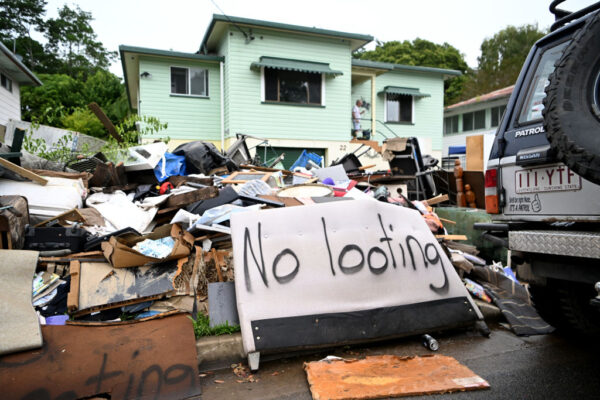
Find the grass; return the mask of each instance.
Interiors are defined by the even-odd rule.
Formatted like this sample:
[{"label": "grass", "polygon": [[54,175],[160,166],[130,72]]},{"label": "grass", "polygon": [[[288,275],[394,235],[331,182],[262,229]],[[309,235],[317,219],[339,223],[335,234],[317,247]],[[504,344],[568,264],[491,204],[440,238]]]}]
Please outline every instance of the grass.
[{"label": "grass", "polygon": [[215,336],[231,334],[241,331],[239,325],[229,325],[227,321],[225,324],[217,325],[211,328],[210,323],[209,317],[201,313],[198,313],[196,320],[190,317],[193,323],[195,337],[198,338],[205,336]]}]

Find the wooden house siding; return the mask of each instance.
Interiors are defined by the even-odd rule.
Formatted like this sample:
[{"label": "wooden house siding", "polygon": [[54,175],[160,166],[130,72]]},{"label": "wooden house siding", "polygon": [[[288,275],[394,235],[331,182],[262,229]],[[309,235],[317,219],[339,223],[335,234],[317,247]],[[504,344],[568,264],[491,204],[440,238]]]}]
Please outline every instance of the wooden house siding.
[{"label": "wooden house siding", "polygon": [[[172,59],[148,56],[140,56],[139,67],[140,73],[149,72],[150,76],[146,78],[140,78],[140,115],[158,117],[161,122],[169,123],[166,131],[161,132],[160,136],[167,136],[175,140],[220,140],[220,95],[220,76],[219,63],[179,59]],[[208,98],[202,98],[186,96],[171,96],[170,66],[191,68],[192,67],[204,68],[208,70]]]},{"label": "wooden house siding", "polygon": [[[244,36],[237,30],[230,28],[226,34],[228,42],[227,51],[225,55],[227,67],[226,81],[228,94],[226,110],[230,136],[240,133],[275,139],[332,140],[347,140],[349,135],[346,129],[351,110],[350,92],[351,88],[351,59],[350,42],[346,40],[297,34],[263,29],[252,29],[255,39],[246,44]],[[251,64],[258,61],[261,56],[266,56],[329,63],[331,69],[342,71],[343,75],[334,77],[325,77],[324,107],[275,104],[262,104],[261,81],[261,72],[249,69]]]}]

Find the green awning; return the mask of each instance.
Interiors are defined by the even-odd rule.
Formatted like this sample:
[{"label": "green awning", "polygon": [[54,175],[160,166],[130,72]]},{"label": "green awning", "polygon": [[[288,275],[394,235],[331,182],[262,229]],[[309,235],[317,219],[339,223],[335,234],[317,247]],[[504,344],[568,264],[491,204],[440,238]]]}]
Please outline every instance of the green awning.
[{"label": "green awning", "polygon": [[407,95],[419,98],[424,97],[431,97],[431,94],[421,93],[418,88],[411,88],[392,86],[387,86],[377,94],[387,93],[405,95]]},{"label": "green awning", "polygon": [[324,74],[333,76],[342,75],[342,71],[333,70],[330,68],[328,63],[323,63],[290,59],[261,56],[259,62],[255,62],[251,64],[250,68],[254,70],[260,70],[261,67],[266,67],[280,70],[284,70]]}]

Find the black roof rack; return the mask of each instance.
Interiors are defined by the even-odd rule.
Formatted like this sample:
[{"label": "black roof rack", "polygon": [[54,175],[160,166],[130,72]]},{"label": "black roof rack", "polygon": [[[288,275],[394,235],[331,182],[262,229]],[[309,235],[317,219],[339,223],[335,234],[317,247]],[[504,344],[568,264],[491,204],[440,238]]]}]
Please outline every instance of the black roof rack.
[{"label": "black roof rack", "polygon": [[565,24],[596,10],[600,9],[600,2],[597,2],[576,12],[572,12],[556,8],[557,6],[566,0],[553,0],[549,8],[550,12],[555,15],[555,23],[551,26],[550,31],[554,31]]}]

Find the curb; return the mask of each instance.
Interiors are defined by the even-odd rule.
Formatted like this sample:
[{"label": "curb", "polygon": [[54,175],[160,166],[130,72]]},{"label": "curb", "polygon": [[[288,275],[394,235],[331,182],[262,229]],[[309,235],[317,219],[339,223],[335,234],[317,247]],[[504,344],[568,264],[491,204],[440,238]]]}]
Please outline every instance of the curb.
[{"label": "curb", "polygon": [[[232,364],[241,362],[247,359],[243,349],[241,332],[232,334],[228,335],[204,337],[197,339],[196,344],[197,358],[200,371],[204,371],[228,367]],[[475,298],[474,301],[481,311],[486,322],[495,321],[499,320],[502,316],[499,308],[492,304],[481,301]]]}]

